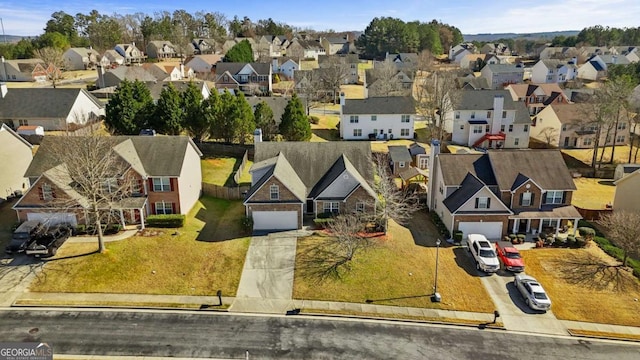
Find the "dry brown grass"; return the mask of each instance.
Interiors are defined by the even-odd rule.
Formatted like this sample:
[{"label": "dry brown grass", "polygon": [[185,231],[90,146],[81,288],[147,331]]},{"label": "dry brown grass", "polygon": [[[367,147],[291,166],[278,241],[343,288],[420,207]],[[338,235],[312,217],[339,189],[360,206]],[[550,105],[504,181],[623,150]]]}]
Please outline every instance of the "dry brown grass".
[{"label": "dry brown grass", "polygon": [[440,323],[474,325],[486,325],[486,328],[503,328],[503,323],[498,321],[494,324],[488,324],[483,321],[464,319],[441,317],[431,317],[417,316],[398,314],[388,314],[350,311],[342,310],[333,310],[317,309],[303,308],[301,313],[314,314],[330,314],[351,316],[360,317],[368,317],[382,319],[390,319],[413,320]]},{"label": "dry brown grass", "polygon": [[[392,146],[403,145],[407,146],[411,145],[415,141],[411,140],[400,139],[398,140],[391,140],[383,142],[377,141],[371,142],[371,146],[372,152],[388,153],[388,146]],[[418,143],[427,149],[426,150],[428,154],[430,150],[430,145],[423,143]]]},{"label": "dry brown grass", "polygon": [[573,192],[572,201],[572,205],[585,209],[605,209],[607,203],[612,205],[615,193],[615,186],[612,180],[608,179],[586,178],[577,178],[573,180],[578,190]]},{"label": "dry brown grass", "polygon": [[586,249],[537,249],[521,251],[526,263],[527,273],[537,278],[541,283],[553,301],[552,310],[558,319],[632,326],[640,326],[640,302],[633,300],[640,298],[639,281],[632,276],[630,272],[623,270],[621,275],[630,284],[635,284],[635,286],[629,286],[623,291],[616,290],[614,284],[607,282],[601,283],[592,275],[586,272],[581,276],[582,267],[568,266],[568,260],[588,261],[593,258],[598,259],[603,262],[610,263],[614,261],[592,242]]},{"label": "dry brown grass", "polygon": [[[590,165],[594,151],[594,149],[562,149],[562,153],[563,152],[585,163],[586,164]],[[623,146],[616,146],[614,156],[614,163],[618,164],[621,163],[628,163],[628,160],[630,148],[628,145]],[[607,162],[611,160],[611,154],[614,148],[608,145],[607,147],[600,149],[598,153],[598,159],[600,158],[600,154],[604,151],[603,162]],[[633,163],[633,156],[632,161]]]},{"label": "dry brown grass", "polygon": [[588,330],[574,329],[567,329],[573,335],[601,338],[616,339],[623,340],[640,341],[640,335],[628,334],[624,334],[608,332],[592,331]]},{"label": "dry brown grass", "polygon": [[310,70],[315,69],[319,67],[318,62],[317,60],[301,60],[300,63],[300,70]]},{"label": "dry brown grass", "polygon": [[459,261],[468,261],[465,254],[461,254],[461,249],[441,247],[440,251],[438,291],[442,296],[443,302],[439,304],[430,302],[434,279],[436,249],[416,245],[410,230],[391,222],[388,238],[375,240],[375,246],[357,254],[350,263],[350,270],[342,273],[340,278],[331,277],[321,280],[308,269],[307,251],[323,239],[317,237],[299,238],[298,245],[294,281],[293,298],[300,299],[321,300],[363,303],[369,300],[376,304],[385,305],[431,308],[489,313],[494,310],[494,305],[478,277],[469,275],[465,269],[458,265]]},{"label": "dry brown grass", "polygon": [[341,88],[341,92],[345,92],[345,98],[348,99],[364,99],[364,86],[362,85],[342,85]]}]

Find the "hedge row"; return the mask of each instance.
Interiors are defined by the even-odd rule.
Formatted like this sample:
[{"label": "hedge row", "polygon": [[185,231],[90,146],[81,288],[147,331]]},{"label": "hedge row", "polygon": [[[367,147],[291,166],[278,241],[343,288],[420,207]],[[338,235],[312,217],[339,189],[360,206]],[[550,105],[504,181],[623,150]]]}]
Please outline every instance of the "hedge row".
[{"label": "hedge row", "polygon": [[177,214],[170,214],[168,215],[151,215],[146,218],[146,223],[148,227],[173,228],[179,228],[184,226],[185,220],[185,215]]},{"label": "hedge row", "polygon": [[450,239],[451,235],[445,224],[444,224],[439,216],[436,212],[432,211],[430,214],[432,219],[438,230],[441,235],[446,239]]}]

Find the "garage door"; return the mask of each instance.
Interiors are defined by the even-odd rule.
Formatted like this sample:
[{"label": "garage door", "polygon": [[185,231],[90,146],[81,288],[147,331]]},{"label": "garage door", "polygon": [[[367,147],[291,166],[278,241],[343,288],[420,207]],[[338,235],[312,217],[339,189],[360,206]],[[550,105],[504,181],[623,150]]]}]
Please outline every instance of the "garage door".
[{"label": "garage door", "polygon": [[503,222],[460,222],[458,229],[463,232],[463,236],[466,240],[467,234],[480,234],[484,235],[487,239],[494,240],[500,240],[502,236],[502,230]]},{"label": "garage door", "polygon": [[298,228],[298,211],[252,211],[253,223],[253,230],[290,230]]},{"label": "garage door", "polygon": [[27,220],[37,220],[44,224],[50,225],[54,225],[64,223],[70,224],[75,227],[77,224],[77,220],[75,214],[71,213],[27,213]]}]

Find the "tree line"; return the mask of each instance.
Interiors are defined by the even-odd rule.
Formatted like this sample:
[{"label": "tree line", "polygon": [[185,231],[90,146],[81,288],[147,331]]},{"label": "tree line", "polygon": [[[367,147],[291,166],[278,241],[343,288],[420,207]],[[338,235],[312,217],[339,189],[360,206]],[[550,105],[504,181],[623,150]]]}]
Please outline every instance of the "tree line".
[{"label": "tree line", "polygon": [[290,99],[278,125],[270,107],[263,101],[253,110],[241,91],[234,95],[227,91],[220,95],[216,89],[206,100],[193,82],[181,93],[171,82],[164,88],[155,104],[149,89],[145,84],[139,81],[131,82],[124,79],[107,105],[105,123],[108,130],[115,135],[138,135],[142,129],[152,129],[162,134],[175,135],[186,133],[197,141],[202,141],[208,138],[227,142],[244,144],[250,137],[256,128],[262,128],[264,140],[308,141],[311,137],[310,123],[299,98],[295,95]]}]

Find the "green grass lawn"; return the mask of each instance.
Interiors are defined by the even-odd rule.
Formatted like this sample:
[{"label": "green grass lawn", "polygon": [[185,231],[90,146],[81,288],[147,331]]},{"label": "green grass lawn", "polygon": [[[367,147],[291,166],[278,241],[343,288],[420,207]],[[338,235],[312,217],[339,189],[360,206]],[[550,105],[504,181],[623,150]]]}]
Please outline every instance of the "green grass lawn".
[{"label": "green grass lawn", "polygon": [[434,278],[436,248],[417,246],[409,230],[392,222],[388,238],[377,238],[374,246],[356,255],[350,263],[350,270],[343,272],[340,278],[331,277],[321,280],[315,274],[310,250],[324,240],[322,236],[315,236],[299,239],[297,251],[293,295],[294,299],[303,299],[337,301],[363,303],[372,299],[374,304],[446,309],[463,311],[490,312],[494,311],[494,305],[478,277],[469,275],[465,269],[459,265],[461,256],[470,264],[465,254],[461,254],[459,249],[448,247],[440,248],[438,291],[442,294],[443,302],[437,305],[430,301]]},{"label": "green grass lawn", "polygon": [[142,294],[213,295],[220,289],[224,296],[235,296],[239,282],[250,239],[239,223],[245,211],[240,202],[203,197],[189,213],[185,227],[178,229],[147,229],[147,233],[156,232],[155,236],[142,235],[106,244],[107,252],[103,254],[95,253],[96,243],[67,243],[61,248],[56,257],[47,263],[42,274],[32,284],[30,290],[36,292],[136,293]]},{"label": "green grass lawn", "polygon": [[[225,157],[221,157],[219,158],[207,158],[201,160],[203,182],[206,183],[222,186],[235,186],[233,178],[234,173],[239,167],[241,162],[241,158]],[[251,177],[248,171],[253,163],[254,162],[248,160],[245,169],[240,179],[240,185],[247,185],[251,183]]]}]

